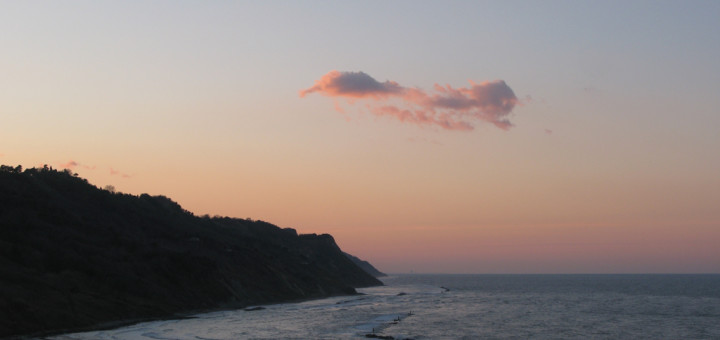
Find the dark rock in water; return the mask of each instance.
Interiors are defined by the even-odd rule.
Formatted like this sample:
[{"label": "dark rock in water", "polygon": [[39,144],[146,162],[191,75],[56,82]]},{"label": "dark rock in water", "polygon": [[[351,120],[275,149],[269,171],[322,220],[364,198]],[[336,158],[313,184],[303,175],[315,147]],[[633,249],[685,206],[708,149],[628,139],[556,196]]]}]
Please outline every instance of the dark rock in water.
[{"label": "dark rock in water", "polygon": [[368,262],[361,259],[350,254],[346,253],[344,253],[347,257],[351,259],[354,263],[364,270],[369,274],[375,277],[383,277],[388,276],[378,270]]},{"label": "dark rock in water", "polygon": [[443,292],[447,292],[451,290],[450,289],[446,287],[442,286],[439,288],[441,288],[445,291]]},{"label": "dark rock in water", "polygon": [[266,308],[261,306],[255,306],[257,307],[253,307],[245,308],[244,311],[254,311],[263,310]]},{"label": "dark rock in water", "polygon": [[372,333],[368,333],[364,336],[367,338],[373,338],[390,340],[394,340],[395,338],[392,336],[387,336],[379,335]]},{"label": "dark rock in water", "polygon": [[165,196],[131,195],[100,189],[66,171],[57,171],[48,167],[23,171],[18,167],[0,166],[0,338],[4,337],[78,330],[111,324],[177,316],[185,313],[224,308],[241,308],[246,306],[355,293],[354,287],[381,285],[379,281],[354,264],[339,248],[330,235],[298,235],[293,229],[282,229],[267,222],[221,217],[195,216]]},{"label": "dark rock in water", "polygon": [[403,292],[401,292],[396,295],[398,296],[403,296],[408,294],[404,292]]}]

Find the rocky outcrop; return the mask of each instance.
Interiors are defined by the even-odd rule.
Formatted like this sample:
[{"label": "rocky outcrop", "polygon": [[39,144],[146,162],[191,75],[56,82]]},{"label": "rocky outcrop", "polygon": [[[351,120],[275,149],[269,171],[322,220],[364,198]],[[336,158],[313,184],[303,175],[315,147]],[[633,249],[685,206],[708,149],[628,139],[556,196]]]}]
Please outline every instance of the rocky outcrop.
[{"label": "rocky outcrop", "polygon": [[242,219],[197,217],[166,197],[160,196],[122,194],[99,189],[66,171],[56,171],[49,168],[25,170],[4,166],[0,170],[0,337],[80,329],[110,322],[168,317],[184,313],[222,308],[241,308],[253,305],[355,293],[354,288],[382,284],[361,269],[343,254],[330,235],[299,235],[292,229],[283,229],[266,222]]}]

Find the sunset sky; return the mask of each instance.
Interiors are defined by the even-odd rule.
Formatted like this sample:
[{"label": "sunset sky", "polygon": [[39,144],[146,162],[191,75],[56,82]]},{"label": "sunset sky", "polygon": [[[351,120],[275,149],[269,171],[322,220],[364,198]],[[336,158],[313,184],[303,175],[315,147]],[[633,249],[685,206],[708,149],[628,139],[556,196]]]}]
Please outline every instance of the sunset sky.
[{"label": "sunset sky", "polygon": [[120,192],[168,196],[193,213],[259,219],[306,233],[331,233],[342,248],[391,273],[677,273],[720,272],[720,1],[276,1],[125,1],[0,2],[0,164],[70,168],[97,186],[114,185]]}]

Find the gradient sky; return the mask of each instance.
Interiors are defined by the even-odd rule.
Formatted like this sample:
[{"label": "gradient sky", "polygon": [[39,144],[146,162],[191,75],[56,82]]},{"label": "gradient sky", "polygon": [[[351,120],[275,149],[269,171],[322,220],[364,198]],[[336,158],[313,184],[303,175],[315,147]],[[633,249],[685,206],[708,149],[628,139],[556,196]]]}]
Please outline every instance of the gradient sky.
[{"label": "gradient sky", "polygon": [[[98,186],[112,185],[124,193],[166,195],[194,213],[260,219],[304,233],[331,233],[342,248],[388,272],[481,273],[593,273],[720,272],[720,1],[368,1],[358,2],[312,1],[254,2],[156,1],[113,2],[103,1],[7,1],[0,3],[0,163],[10,165],[68,167]],[[478,88],[503,81],[515,97],[504,91],[503,105],[489,105],[499,94]],[[332,74],[347,77],[341,85],[332,82]]]}]

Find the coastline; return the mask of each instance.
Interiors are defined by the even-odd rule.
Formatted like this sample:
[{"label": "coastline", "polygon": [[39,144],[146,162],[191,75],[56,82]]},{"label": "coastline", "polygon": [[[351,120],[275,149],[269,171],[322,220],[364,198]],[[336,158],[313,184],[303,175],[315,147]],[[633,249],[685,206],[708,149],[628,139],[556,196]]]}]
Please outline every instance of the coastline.
[{"label": "coastline", "polygon": [[207,311],[242,308],[250,305],[286,302],[357,293],[356,288],[382,284],[343,253],[330,234],[303,234],[262,221],[224,217],[196,216],[165,196],[132,195],[101,189],[72,174],[47,167],[22,170],[18,167],[4,167],[0,174],[0,199],[13,214],[0,216],[3,239],[12,241],[1,255],[3,264],[0,269],[0,338],[27,338],[102,328],[111,328],[144,321],[182,317]]},{"label": "coastline", "polygon": [[[720,274],[688,274],[651,275],[646,274],[542,275],[463,275],[443,274],[401,275],[389,275],[382,286],[358,289],[356,296],[338,296],[325,299],[307,299],[260,306],[248,312],[234,308],[209,310],[206,314],[183,315],[187,320],[153,322],[111,330],[76,334],[72,336],[58,335],[52,340],[151,339],[208,339],[229,340],[249,338],[274,339],[355,339],[368,338],[391,339],[450,338],[557,338],[559,334],[591,338],[715,338],[720,329],[713,319],[720,313],[718,307]],[[665,326],[657,327],[658,320]],[[618,314],[628,316],[619,319]]]},{"label": "coastline", "polygon": [[[326,299],[327,298],[348,296],[348,297],[365,295],[362,293],[357,292],[354,294],[330,294],[326,296],[321,296],[268,303],[264,303],[204,309],[188,311],[165,316],[119,320],[100,323],[100,324],[77,328],[35,333],[16,337],[0,338],[4,340],[23,340],[38,339],[45,340],[52,339],[63,340],[65,336],[72,334],[116,329],[148,322],[195,319],[198,315],[217,312],[228,311],[238,311],[243,310],[253,312],[247,308],[272,306],[282,304],[295,304],[310,301]],[[383,286],[378,285],[372,287]]]}]

